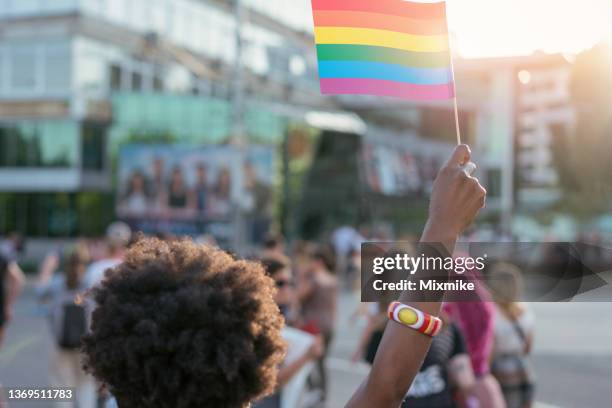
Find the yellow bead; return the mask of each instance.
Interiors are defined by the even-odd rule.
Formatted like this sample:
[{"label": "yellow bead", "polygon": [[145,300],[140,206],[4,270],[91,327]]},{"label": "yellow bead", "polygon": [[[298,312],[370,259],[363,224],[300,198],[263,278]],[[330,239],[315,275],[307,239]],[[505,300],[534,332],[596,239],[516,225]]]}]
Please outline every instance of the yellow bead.
[{"label": "yellow bead", "polygon": [[418,315],[411,309],[407,308],[403,308],[403,309],[399,311],[398,316],[399,320],[403,323],[409,325],[414,325],[418,320]]}]

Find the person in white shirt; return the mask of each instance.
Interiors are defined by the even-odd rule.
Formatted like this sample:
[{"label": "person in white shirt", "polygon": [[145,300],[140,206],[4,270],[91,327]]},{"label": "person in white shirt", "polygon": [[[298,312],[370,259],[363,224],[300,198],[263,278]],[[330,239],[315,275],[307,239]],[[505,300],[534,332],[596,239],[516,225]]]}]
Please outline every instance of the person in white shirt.
[{"label": "person in white shirt", "polygon": [[98,284],[103,280],[105,272],[109,269],[113,268],[122,262],[125,251],[131,239],[131,230],[129,226],[122,222],[114,222],[108,226],[106,233],[107,247],[107,255],[103,258],[96,261],[90,264],[85,273],[84,279],[84,283],[87,288],[91,288]]},{"label": "person in white shirt", "polygon": [[520,270],[514,264],[500,263],[493,266],[490,278],[490,284],[491,292],[495,301],[496,309],[494,332],[494,345],[491,369],[492,373],[497,379],[501,387],[508,408],[528,408],[532,406],[535,386],[535,380],[530,357],[535,331],[535,317],[528,305],[519,301],[520,297],[522,282]]}]

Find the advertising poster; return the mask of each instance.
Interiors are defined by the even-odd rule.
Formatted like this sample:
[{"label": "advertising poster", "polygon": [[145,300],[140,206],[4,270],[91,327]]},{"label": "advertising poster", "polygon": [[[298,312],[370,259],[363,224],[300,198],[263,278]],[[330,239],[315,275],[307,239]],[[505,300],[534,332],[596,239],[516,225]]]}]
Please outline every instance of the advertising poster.
[{"label": "advertising poster", "polygon": [[241,152],[233,146],[207,146],[201,147],[169,145],[128,145],[121,148],[117,189],[116,211],[119,216],[138,230],[148,233],[169,233],[183,235],[194,235],[210,234],[218,240],[225,241],[231,239],[232,224],[235,219],[236,211],[240,210],[247,218],[247,234],[249,240],[258,240],[266,233],[272,212],[272,189],[274,177],[274,151],[266,146],[251,146],[245,152],[245,158],[241,161]]}]

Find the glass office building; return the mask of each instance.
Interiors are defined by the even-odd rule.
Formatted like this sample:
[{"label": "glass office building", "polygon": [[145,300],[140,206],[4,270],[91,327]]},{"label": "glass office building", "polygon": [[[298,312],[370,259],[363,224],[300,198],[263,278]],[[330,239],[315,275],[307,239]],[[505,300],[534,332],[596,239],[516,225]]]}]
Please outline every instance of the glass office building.
[{"label": "glass office building", "polygon": [[[236,19],[233,0],[0,0],[0,173],[0,234],[16,228],[32,236],[63,236],[98,233],[103,224],[112,218],[112,177],[115,154],[122,143],[146,138],[183,143],[203,144],[224,142],[231,135],[233,119],[232,93],[236,61]],[[282,139],[289,116],[310,110],[331,107],[319,94],[310,28],[311,22],[309,2],[297,0],[243,0],[245,20],[241,27],[245,128],[252,141],[277,143]]]}]

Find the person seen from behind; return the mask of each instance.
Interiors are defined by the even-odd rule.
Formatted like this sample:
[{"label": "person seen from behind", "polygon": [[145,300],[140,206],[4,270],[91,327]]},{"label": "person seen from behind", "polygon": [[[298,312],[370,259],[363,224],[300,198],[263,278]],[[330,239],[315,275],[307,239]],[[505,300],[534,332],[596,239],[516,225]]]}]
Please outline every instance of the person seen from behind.
[{"label": "person seen from behind", "polygon": [[25,276],[16,261],[8,256],[0,252],[0,348],[2,345],[7,325],[13,317],[13,311],[14,305],[26,282]]},{"label": "person seen from behind", "polygon": [[[324,351],[321,336],[314,337],[306,333],[290,327],[288,320],[294,297],[294,290],[292,286],[292,274],[288,263],[281,258],[263,258],[262,263],[267,275],[273,279],[276,288],[275,299],[281,313],[285,319],[286,325],[282,332],[284,337],[294,338],[299,334],[300,342],[287,341],[288,345],[287,355],[279,368],[275,393],[254,404],[254,408],[280,408],[282,399],[283,387],[296,376],[308,364],[320,358]],[[299,344],[308,341],[309,345],[305,346]],[[286,333],[289,329],[293,333]]]},{"label": "person seen from behind", "polygon": [[104,257],[90,264],[87,268],[84,278],[84,283],[86,287],[91,288],[100,283],[104,278],[105,272],[109,269],[113,268],[122,262],[126,249],[130,242],[132,234],[130,227],[125,222],[117,221],[112,223],[107,227],[106,234],[106,253]]},{"label": "person seen from behind", "polygon": [[259,263],[236,260],[219,249],[196,244],[188,240],[163,241],[148,237],[133,244],[120,264],[91,292],[98,308],[93,312],[91,333],[84,337],[85,365],[114,395],[120,408],[211,407],[231,407],[242,408],[273,391],[278,377],[278,367],[286,351],[280,332],[283,322],[274,298],[275,286]]},{"label": "person seen from behind", "polygon": [[505,408],[505,403],[499,383],[491,373],[490,366],[494,337],[494,328],[495,310],[490,294],[477,271],[472,270],[465,272],[472,276],[476,286],[474,296],[479,300],[458,302],[451,302],[446,304],[446,310],[460,329],[463,335],[476,379],[475,385],[472,390],[471,398],[477,401],[480,407],[495,408]]},{"label": "person seen from behind", "polygon": [[326,356],[333,338],[336,319],[338,291],[338,282],[333,273],[335,269],[333,254],[325,247],[321,247],[314,250],[310,255],[309,269],[299,282],[298,289],[298,298],[300,303],[304,330],[313,334],[320,334],[324,340],[325,354],[320,357],[317,362],[317,368],[318,374],[317,383],[322,393],[321,398],[326,401],[327,395],[328,377],[325,365]]},{"label": "person seen from behind", "polygon": [[522,281],[520,271],[516,266],[506,263],[500,263],[493,266],[489,282],[496,308],[495,321],[495,340],[494,344],[491,369],[493,374],[499,382],[508,408],[529,408],[533,405],[535,386],[535,377],[530,357],[534,337],[535,323],[534,315],[528,305],[519,301],[521,292]]},{"label": "person seen from behind", "polygon": [[67,250],[63,257],[63,274],[57,274],[51,263],[44,263],[39,274],[37,285],[37,294],[41,302],[47,306],[48,314],[52,335],[56,345],[51,364],[52,382],[55,387],[75,387],[75,401],[78,407],[93,407],[96,402],[96,387],[94,379],[83,370],[80,351],[81,339],[88,330],[93,303],[84,296],[87,289],[83,281],[83,277],[90,257],[85,244],[77,244]]},{"label": "person seen from behind", "polygon": [[363,360],[369,364],[372,364],[379,344],[384,332],[388,319],[387,309],[391,301],[379,301],[379,302],[367,304],[366,317],[366,325],[362,331],[359,343],[352,356],[352,361],[357,362]]},{"label": "person seen from behind", "polygon": [[264,242],[262,256],[263,259],[281,259],[285,257],[285,249],[284,238],[279,234],[275,234],[271,233],[266,236]]},{"label": "person seen from behind", "polygon": [[433,339],[431,346],[419,371],[406,395],[401,408],[455,408],[459,406],[470,408],[482,408],[471,395],[475,382],[475,377],[466,345],[459,327],[453,323],[448,315],[442,313],[441,317],[444,322],[443,330]]}]

